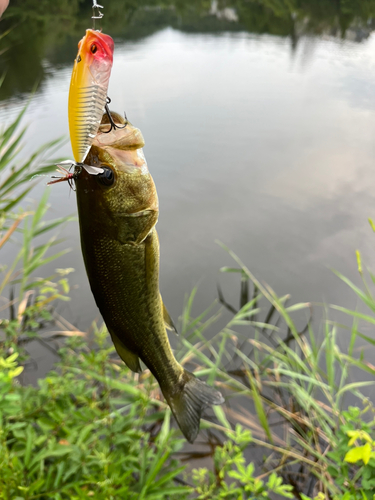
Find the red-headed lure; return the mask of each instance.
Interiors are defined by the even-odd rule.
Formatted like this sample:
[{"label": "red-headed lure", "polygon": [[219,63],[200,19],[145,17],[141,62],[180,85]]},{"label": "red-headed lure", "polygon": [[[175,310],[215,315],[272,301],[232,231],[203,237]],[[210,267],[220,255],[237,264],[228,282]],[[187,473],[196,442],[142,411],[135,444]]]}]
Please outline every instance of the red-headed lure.
[{"label": "red-headed lure", "polygon": [[78,44],[78,53],[75,61],[70,85],[68,109],[70,136],[74,160],[78,163],[82,163],[85,159],[88,152],[97,133],[107,101],[107,92],[113,60],[114,42],[110,36],[88,28],[86,34]]}]

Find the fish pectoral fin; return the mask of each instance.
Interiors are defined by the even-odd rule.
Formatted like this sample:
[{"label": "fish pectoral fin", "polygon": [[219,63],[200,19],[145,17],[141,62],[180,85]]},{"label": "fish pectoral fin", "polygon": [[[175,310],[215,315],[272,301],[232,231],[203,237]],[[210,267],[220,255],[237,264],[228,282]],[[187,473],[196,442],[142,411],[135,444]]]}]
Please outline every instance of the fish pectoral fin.
[{"label": "fish pectoral fin", "polygon": [[117,352],[121,358],[130,370],[137,373],[141,373],[142,371],[139,360],[139,357],[131,351],[125,347],[123,343],[120,341],[116,335],[110,332],[112,340]]},{"label": "fish pectoral fin", "polygon": [[176,327],[173,322],[173,321],[168,312],[162,300],[161,294],[160,296],[160,301],[161,299],[163,318],[166,329],[173,331],[178,335],[178,332]]},{"label": "fish pectoral fin", "polygon": [[120,214],[117,216],[119,221],[118,228],[117,239],[120,243],[134,246],[139,245],[145,241],[145,240],[152,231],[158,219],[158,212],[150,209],[151,210],[145,210],[131,214]]}]

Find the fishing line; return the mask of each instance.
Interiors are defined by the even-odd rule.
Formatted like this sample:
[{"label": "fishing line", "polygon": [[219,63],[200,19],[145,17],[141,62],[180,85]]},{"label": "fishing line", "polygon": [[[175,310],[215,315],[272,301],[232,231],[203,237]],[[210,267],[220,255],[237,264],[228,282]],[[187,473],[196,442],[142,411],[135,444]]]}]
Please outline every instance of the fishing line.
[{"label": "fishing line", "polygon": [[[126,128],[128,120],[127,119],[126,113],[124,112],[125,121],[125,125],[124,126],[120,126],[116,125],[113,119],[109,109],[108,104],[110,104],[111,100],[107,95],[107,102],[105,106],[105,111],[108,117],[110,123],[110,127],[108,131],[102,133],[109,133],[113,130]],[[97,0],[93,0],[92,10],[93,12],[92,18],[93,22],[93,28],[91,29],[95,30],[95,20],[98,19],[102,19],[104,15],[100,10],[100,9],[104,9],[104,7],[98,4]]]},{"label": "fishing line", "polygon": [[92,29],[95,30],[95,21],[96,19],[100,19],[105,15],[99,10],[101,9],[105,8],[104,7],[98,4],[97,1],[98,0],[93,0],[92,11],[92,16],[93,24]]}]

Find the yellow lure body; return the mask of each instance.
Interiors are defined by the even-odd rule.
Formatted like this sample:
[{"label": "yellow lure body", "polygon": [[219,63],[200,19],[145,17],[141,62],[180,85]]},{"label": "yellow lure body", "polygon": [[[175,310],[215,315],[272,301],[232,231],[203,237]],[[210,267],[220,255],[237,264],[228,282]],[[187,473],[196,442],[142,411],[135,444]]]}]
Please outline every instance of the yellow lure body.
[{"label": "yellow lure body", "polygon": [[100,123],[107,100],[107,92],[113,60],[114,43],[112,38],[105,34],[89,29],[78,45],[78,53],[74,63],[70,86],[68,108],[69,127],[71,144],[74,158],[77,163],[82,163],[85,159],[99,128]]}]

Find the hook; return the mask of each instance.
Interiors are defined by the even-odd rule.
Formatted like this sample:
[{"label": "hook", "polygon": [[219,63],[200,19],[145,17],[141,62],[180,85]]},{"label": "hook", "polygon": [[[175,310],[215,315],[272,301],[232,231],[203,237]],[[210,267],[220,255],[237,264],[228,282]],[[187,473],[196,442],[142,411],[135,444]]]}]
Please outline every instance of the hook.
[{"label": "hook", "polygon": [[[98,175],[104,172],[104,168],[96,167],[92,166],[81,163],[77,163],[73,160],[65,160],[56,165],[58,167],[57,171],[63,175],[62,177],[54,176],[50,177],[55,180],[48,182],[47,185],[55,184],[61,182],[67,181],[71,189],[75,190],[73,186],[73,182],[78,176],[83,168],[91,175]],[[79,168],[72,173],[70,171],[74,166]],[[69,170],[63,166],[69,166]]]},{"label": "hook", "polygon": [[93,31],[95,28],[95,21],[96,19],[100,19],[105,15],[99,10],[101,9],[105,8],[104,7],[98,4],[97,1],[98,0],[93,0],[92,11],[93,14],[91,18],[92,18],[93,22]]},{"label": "hook", "polygon": [[[68,170],[61,164],[57,164],[58,170],[56,171],[64,175],[62,177],[52,176],[50,177],[55,180],[48,182],[47,185],[50,185],[65,181],[68,181],[68,183],[71,189],[74,190],[73,184],[72,182],[74,179],[74,173],[72,173]],[[71,163],[70,169],[73,165]],[[66,162],[61,162],[64,163],[68,163]]]},{"label": "hook", "polygon": [[124,113],[125,120],[125,124],[122,126],[120,126],[116,125],[113,119],[108,106],[111,102],[111,100],[107,95],[107,98],[105,106],[105,111],[109,120],[110,124],[110,127],[108,131],[102,133],[109,133],[113,130],[120,129],[124,129],[127,125],[128,122],[127,119],[126,113]]}]

